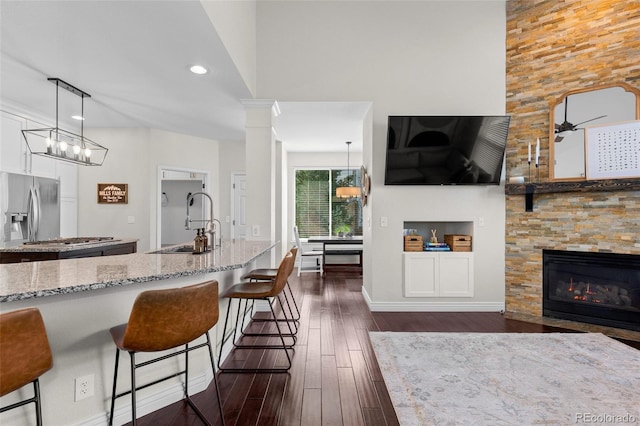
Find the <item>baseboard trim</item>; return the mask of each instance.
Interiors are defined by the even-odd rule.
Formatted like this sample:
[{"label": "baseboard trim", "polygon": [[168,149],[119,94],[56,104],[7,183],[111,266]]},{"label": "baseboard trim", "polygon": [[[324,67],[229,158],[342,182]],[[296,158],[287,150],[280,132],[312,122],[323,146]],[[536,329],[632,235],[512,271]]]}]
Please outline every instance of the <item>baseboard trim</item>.
[{"label": "baseboard trim", "polygon": [[503,312],[505,309],[505,302],[480,302],[476,301],[468,302],[461,302],[426,301],[422,302],[412,301],[405,302],[401,301],[397,302],[373,302],[366,290],[363,286],[362,293],[364,298],[371,312]]}]

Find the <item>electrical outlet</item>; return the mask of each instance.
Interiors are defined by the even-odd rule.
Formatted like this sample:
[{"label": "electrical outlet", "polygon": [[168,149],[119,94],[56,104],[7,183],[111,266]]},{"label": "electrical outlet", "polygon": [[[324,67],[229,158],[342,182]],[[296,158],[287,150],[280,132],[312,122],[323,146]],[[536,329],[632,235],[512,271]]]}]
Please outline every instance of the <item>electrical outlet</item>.
[{"label": "electrical outlet", "polygon": [[75,400],[76,402],[90,397],[94,395],[94,375],[90,374],[82,377],[75,378]]},{"label": "electrical outlet", "polygon": [[260,226],[258,225],[253,225],[252,230],[252,236],[260,236]]}]

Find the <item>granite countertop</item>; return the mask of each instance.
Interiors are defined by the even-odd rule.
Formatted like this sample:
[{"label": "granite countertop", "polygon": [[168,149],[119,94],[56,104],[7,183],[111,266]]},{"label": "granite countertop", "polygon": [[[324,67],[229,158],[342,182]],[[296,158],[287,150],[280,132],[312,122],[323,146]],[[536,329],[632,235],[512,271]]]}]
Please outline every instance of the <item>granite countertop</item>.
[{"label": "granite countertop", "polygon": [[149,253],[137,253],[122,255],[8,264],[0,264],[0,302],[8,302],[33,298],[64,294],[151,281],[237,269],[241,268],[277,244],[269,241],[248,241],[241,240],[225,242],[222,246],[204,254],[178,253],[163,254]]},{"label": "granite countertop", "polygon": [[99,247],[136,242],[137,244],[138,239],[130,238],[114,238],[100,241],[77,244],[45,244],[47,243],[37,244],[9,243],[3,243],[0,247],[0,252],[63,252],[88,249]]}]

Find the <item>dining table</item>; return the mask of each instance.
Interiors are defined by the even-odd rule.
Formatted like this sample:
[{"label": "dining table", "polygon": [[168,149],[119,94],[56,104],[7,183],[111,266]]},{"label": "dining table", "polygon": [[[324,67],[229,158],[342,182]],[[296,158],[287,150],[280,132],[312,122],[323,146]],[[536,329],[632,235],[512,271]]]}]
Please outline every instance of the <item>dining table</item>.
[{"label": "dining table", "polygon": [[[356,271],[362,274],[363,260],[363,236],[310,236],[307,240],[308,243],[321,243],[323,248],[322,267],[323,273],[334,271]],[[344,256],[357,256],[357,263],[353,262],[346,262]],[[335,262],[327,262],[327,260],[338,256],[342,256]]]}]

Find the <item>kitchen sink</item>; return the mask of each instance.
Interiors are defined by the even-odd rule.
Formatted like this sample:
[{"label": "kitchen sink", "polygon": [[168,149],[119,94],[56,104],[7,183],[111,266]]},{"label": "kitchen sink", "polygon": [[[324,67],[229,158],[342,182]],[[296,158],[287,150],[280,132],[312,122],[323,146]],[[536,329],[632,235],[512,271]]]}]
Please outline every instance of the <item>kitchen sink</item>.
[{"label": "kitchen sink", "polygon": [[193,251],[193,245],[184,245],[182,246],[177,246],[165,248],[151,252],[149,253],[154,254],[163,254],[184,253],[192,253]]}]

